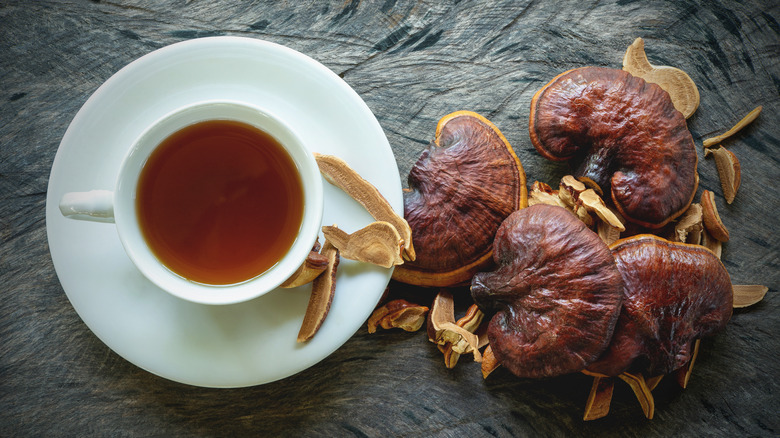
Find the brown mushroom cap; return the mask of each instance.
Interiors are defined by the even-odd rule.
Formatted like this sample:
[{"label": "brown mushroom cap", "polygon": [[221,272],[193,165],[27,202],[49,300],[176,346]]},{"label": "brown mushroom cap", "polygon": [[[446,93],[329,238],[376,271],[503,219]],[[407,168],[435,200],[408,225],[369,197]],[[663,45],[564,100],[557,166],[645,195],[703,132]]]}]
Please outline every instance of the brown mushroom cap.
[{"label": "brown mushroom cap", "polygon": [[616,241],[611,248],[625,285],[623,305],[611,343],[601,358],[588,367],[589,371],[613,377],[627,371],[641,371],[650,376],[665,374],[678,369],[690,361],[694,340],[714,333],[724,328],[732,313],[733,292],[729,275],[720,260],[710,251],[702,246],[670,242],[652,235],[641,235]]},{"label": "brown mushroom cap", "polygon": [[411,170],[408,179],[410,190],[404,193],[405,217],[412,230],[417,258],[395,268],[393,279],[413,285],[442,287],[468,283],[476,272],[491,262],[493,237],[501,222],[514,211],[527,205],[527,196],[525,174],[521,164],[507,140],[491,122],[478,114],[467,111],[459,111],[446,116],[439,121],[434,139]]},{"label": "brown mushroom cap", "polygon": [[520,377],[548,377],[581,370],[601,355],[608,344],[619,313],[623,291],[623,282],[607,245],[572,214],[561,207],[538,204],[516,212],[509,216],[497,232],[494,244],[494,259],[499,266],[495,271],[479,273],[472,280],[471,293],[475,301],[486,314],[495,313],[488,326],[487,333],[493,352],[501,364]]},{"label": "brown mushroom cap", "polygon": [[532,100],[529,128],[532,143],[540,154],[549,159],[559,161],[570,160],[575,176],[590,178],[602,188],[605,194],[611,193],[611,198],[620,213],[630,221],[649,228],[659,228],[684,212],[693,199],[698,185],[697,156],[692,137],[688,130],[684,116],[676,110],[667,92],[660,87],[621,70],[595,67],[584,67],[568,71],[558,76],[536,93]]}]

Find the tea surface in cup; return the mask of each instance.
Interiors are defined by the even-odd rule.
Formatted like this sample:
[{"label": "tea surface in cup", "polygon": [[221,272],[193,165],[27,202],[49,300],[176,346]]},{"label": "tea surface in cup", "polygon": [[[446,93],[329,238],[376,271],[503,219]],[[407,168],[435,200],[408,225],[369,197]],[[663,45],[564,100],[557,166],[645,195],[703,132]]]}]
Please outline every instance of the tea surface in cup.
[{"label": "tea surface in cup", "polygon": [[146,242],[159,261],[173,272],[191,281],[214,285],[224,285],[240,283],[256,277],[275,265],[291,248],[300,230],[304,211],[304,194],[301,179],[295,163],[282,145],[271,135],[251,125],[231,120],[207,120],[185,127],[165,139],[150,155],[141,172],[137,188],[136,206],[139,225]]}]

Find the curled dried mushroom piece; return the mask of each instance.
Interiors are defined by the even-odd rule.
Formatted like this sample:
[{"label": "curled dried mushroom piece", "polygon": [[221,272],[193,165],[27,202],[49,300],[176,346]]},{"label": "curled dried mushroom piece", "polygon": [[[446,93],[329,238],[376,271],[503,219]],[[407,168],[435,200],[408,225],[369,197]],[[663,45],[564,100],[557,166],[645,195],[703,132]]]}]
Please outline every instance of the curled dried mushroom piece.
[{"label": "curled dried mushroom piece", "polygon": [[723,193],[727,203],[731,204],[735,198],[738,189],[741,183],[741,166],[739,161],[734,153],[720,146],[705,149],[705,158],[711,155],[714,157]]},{"label": "curled dried mushroom piece", "polygon": [[701,195],[702,217],[704,226],[711,236],[721,242],[725,242],[729,240],[729,233],[719,216],[715,202],[714,194],[708,190],[704,190]]},{"label": "curled dried mushroom piece", "polygon": [[[461,327],[467,331],[477,335],[478,343],[477,347],[480,348],[484,346],[483,343],[487,344],[487,339],[486,335],[481,336],[477,331],[480,327],[485,315],[480,311],[476,305],[471,305],[464,316],[456,321],[456,325]],[[455,367],[461,354],[469,353],[473,351],[473,347],[468,343],[466,339],[461,338],[457,343],[446,342],[442,345],[437,346],[444,356],[445,366],[450,369]]]},{"label": "curled dried mushroom piece", "polygon": [[439,121],[434,139],[410,171],[408,178],[409,190],[404,194],[405,216],[414,234],[417,259],[396,268],[393,274],[395,280],[415,285],[444,287],[468,283],[475,272],[490,263],[493,237],[497,228],[509,214],[527,204],[525,175],[519,160],[506,139],[490,121],[473,112],[459,111],[446,116]]},{"label": "curled dried mushroom piece", "polygon": [[471,292],[475,302],[490,318],[487,333],[492,351],[501,364],[519,377],[548,377],[581,370],[599,357],[609,343],[621,304],[623,282],[607,245],[572,214],[558,206],[536,205],[513,213],[499,228],[494,244],[494,259],[498,267],[495,271],[479,273],[472,280]]},{"label": "curled dried mushroom piece", "polygon": [[674,231],[674,235],[671,240],[684,243],[699,244],[702,238],[703,226],[703,214],[701,205],[697,203],[692,203],[687,211],[679,220],[675,226]]},{"label": "curled dried mushroom piece", "polygon": [[596,376],[593,381],[590,393],[586,402],[585,411],[582,419],[586,421],[602,418],[608,414],[611,402],[614,386],[614,382],[613,378]]},{"label": "curled dried mushroom piece", "polygon": [[303,264],[284,282],[279,286],[283,288],[295,288],[310,283],[324,271],[328,265],[328,261],[327,257],[319,253],[319,244],[316,244],[314,249],[312,249]]},{"label": "curled dried mushroom piece", "polygon": [[595,182],[626,220],[648,228],[660,228],[684,212],[692,201],[698,186],[697,154],[684,117],[675,108],[667,93],[660,87],[620,70],[595,67],[584,67],[565,72],[555,78],[536,93],[532,100],[529,127],[531,141],[538,152],[546,158],[557,161],[569,161],[577,178],[585,177]]},{"label": "curled dried mushroom piece", "polygon": [[481,366],[481,371],[484,380],[494,371],[500,366],[500,364],[494,354],[493,355],[492,347],[488,344],[483,354],[483,360]]},{"label": "curled dried mushroom piece", "polygon": [[368,320],[367,325],[368,333],[375,333],[379,327],[384,329],[399,328],[409,332],[414,332],[420,329],[425,321],[429,309],[427,307],[418,305],[402,299],[397,299],[389,302],[374,311]]},{"label": "curled dried mushroom piece", "polygon": [[436,296],[429,312],[427,323],[428,340],[440,346],[446,346],[447,344],[459,346],[458,354],[469,352],[474,353],[474,361],[481,362],[482,358],[479,348],[479,337],[464,327],[465,321],[460,325],[456,323],[454,316],[454,300],[452,294],[445,289],[441,289]]},{"label": "curled dried mushroom piece", "polygon": [[729,138],[754,121],[758,117],[762,110],[762,106],[759,106],[750,112],[733,127],[723,134],[703,140],[703,147],[708,148],[717,145]]},{"label": "curled dried mushroom piece", "polygon": [[643,38],[638,38],[628,47],[623,60],[623,69],[635,76],[640,77],[648,82],[657,84],[669,93],[671,99],[676,109],[682,113],[686,119],[691,117],[698,107],[700,102],[700,97],[697,87],[688,74],[678,68],[666,66],[657,66],[650,64],[646,55]]},{"label": "curled dried mushroom piece", "polygon": [[361,229],[349,234],[335,226],[322,226],[324,237],[339,250],[342,258],[354,260],[368,263],[387,268],[404,263],[402,256],[404,249],[404,241],[394,226],[388,222],[376,221]]},{"label": "curled dried mushroom piece", "polygon": [[398,232],[404,243],[403,257],[408,260],[414,260],[416,256],[412,241],[412,232],[406,220],[395,212],[392,207],[375,186],[362,177],[343,160],[334,156],[315,153],[314,155],[320,170],[327,181],[341,189],[365,208],[376,220],[390,223]]}]

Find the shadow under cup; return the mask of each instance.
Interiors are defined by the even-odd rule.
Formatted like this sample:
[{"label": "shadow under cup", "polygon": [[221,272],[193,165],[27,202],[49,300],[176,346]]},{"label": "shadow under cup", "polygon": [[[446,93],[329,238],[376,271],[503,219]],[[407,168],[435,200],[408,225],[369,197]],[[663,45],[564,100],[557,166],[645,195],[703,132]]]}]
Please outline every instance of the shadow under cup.
[{"label": "shadow under cup", "polygon": [[123,164],[114,198],[114,212],[120,238],[129,256],[144,275],[161,288],[180,298],[204,304],[231,304],[254,298],[275,288],[290,276],[304,261],[314,243],[321,224],[323,198],[321,177],[313,156],[292,131],[278,119],[255,107],[236,102],[207,102],[184,108],[164,117],[141,136]]}]

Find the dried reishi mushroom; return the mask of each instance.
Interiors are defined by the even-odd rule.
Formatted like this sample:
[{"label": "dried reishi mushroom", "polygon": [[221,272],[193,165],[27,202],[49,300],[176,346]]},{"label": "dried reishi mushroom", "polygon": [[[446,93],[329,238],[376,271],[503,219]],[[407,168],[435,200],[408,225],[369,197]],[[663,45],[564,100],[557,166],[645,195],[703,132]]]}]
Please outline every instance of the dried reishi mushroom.
[{"label": "dried reishi mushroom", "polygon": [[482,359],[479,349],[479,337],[456,323],[454,316],[454,300],[452,294],[445,289],[441,289],[436,296],[428,314],[426,329],[428,335],[429,341],[439,345],[456,344],[463,341],[471,347],[471,351],[474,355],[475,361],[480,362]]},{"label": "dried reishi mushroom", "polygon": [[734,297],[733,308],[739,308],[748,307],[761,301],[768,291],[768,287],[761,285],[732,285]]},{"label": "dried reishi mushroom", "polygon": [[639,373],[634,374],[625,372],[618,376],[620,379],[629,384],[638,400],[639,402],[647,419],[652,419],[654,414],[654,399],[648,386],[643,374]]},{"label": "dried reishi mushroom", "polygon": [[694,339],[711,335],[724,328],[732,313],[732,294],[730,278],[722,263],[713,253],[702,246],[671,242],[653,235],[640,235],[617,241],[611,247],[616,263],[625,283],[623,306],[609,346],[601,358],[587,367],[589,371],[608,376],[617,376],[625,372],[642,372],[648,375],[667,374],[685,365],[691,358]]},{"label": "dried reishi mushroom", "polygon": [[538,152],[548,159],[559,161],[569,160],[576,178],[585,177],[594,181],[612,201],[621,215],[629,221],[648,228],[660,228],[684,212],[692,201],[698,185],[697,156],[692,138],[682,114],[674,108],[668,94],[660,87],[620,70],[595,67],[584,67],[568,71],[556,77],[535,94],[531,103],[529,131],[532,142]]},{"label": "dried reishi mushroom", "polygon": [[700,97],[697,87],[688,74],[678,68],[666,66],[657,66],[650,64],[646,55],[643,38],[638,38],[628,47],[623,60],[623,69],[635,76],[640,77],[648,82],[657,84],[669,93],[671,99],[676,109],[682,113],[687,120],[696,111],[700,102]]},{"label": "dried reishi mushroom", "polygon": [[575,178],[571,175],[566,175],[561,178],[558,195],[568,207],[575,207],[577,204],[577,200],[580,194],[586,190],[587,188],[584,183]]},{"label": "dried reishi mushroom", "polygon": [[396,268],[392,277],[396,280],[414,285],[443,287],[468,283],[475,272],[490,263],[493,237],[499,225],[510,213],[527,205],[525,173],[520,162],[506,138],[490,121],[473,112],[459,111],[446,116],[439,121],[434,139],[415,164],[408,176],[409,190],[404,195],[405,217],[413,231],[418,258]]},{"label": "dried reishi mushroom", "polygon": [[610,245],[616,241],[620,239],[621,230],[613,226],[608,223],[600,220],[597,224],[597,228],[596,231],[599,237],[608,245]]},{"label": "dried reishi mushroom", "polygon": [[338,251],[331,243],[326,240],[321,249],[320,253],[327,258],[328,262],[327,268],[312,282],[312,290],[302,324],[297,337],[297,342],[305,342],[310,340],[318,331],[329,312],[335,291],[336,283],[336,274],[339,261],[339,255]]},{"label": "dried reishi mushroom", "polygon": [[596,192],[592,189],[588,189],[579,194],[578,202],[582,205],[589,211],[594,213],[604,222],[622,232],[626,230],[621,219],[612,211],[608,208]]},{"label": "dried reishi mushroom", "polygon": [[577,177],[577,181],[578,180],[584,184],[587,188],[591,188],[592,189],[602,198],[604,194],[602,189],[601,188],[595,181],[588,177],[582,176]]},{"label": "dried reishi mushroom", "polygon": [[565,201],[567,198],[565,194],[561,196],[559,191],[554,191],[546,184],[535,180],[528,195],[528,206],[540,204],[559,206],[571,210],[572,206],[568,205]]},{"label": "dried reishi mushroom", "polygon": [[501,365],[493,353],[492,348],[488,343],[483,354],[483,360],[481,364],[481,371],[484,380],[494,371]]},{"label": "dried reishi mushroom", "polygon": [[703,229],[701,232],[699,244],[707,248],[711,251],[720,259],[722,254],[722,242],[712,237],[706,229]]},{"label": "dried reishi mushroom", "polygon": [[[457,363],[461,354],[472,352],[472,346],[464,339],[462,339],[455,344],[447,342],[443,345],[439,345],[439,348],[442,352],[444,356],[445,366],[450,369],[454,367]],[[480,326],[484,317],[484,315],[476,305],[471,305],[464,316],[456,321],[457,325],[470,332],[475,333]],[[482,347],[482,343],[483,339],[478,336],[479,342],[478,347]]]},{"label": "dried reishi mushroom", "polygon": [[741,166],[739,161],[734,153],[722,147],[705,149],[705,157],[711,155],[714,157],[724,196],[727,203],[731,204],[741,183]]},{"label": "dried reishi mushroom", "polygon": [[614,379],[607,377],[594,377],[591,389],[586,404],[583,420],[588,421],[605,417],[609,412],[614,386]]},{"label": "dried reishi mushroom", "polygon": [[701,197],[702,217],[704,226],[711,236],[720,241],[725,242],[729,240],[729,232],[721,220],[716,207],[714,195],[710,190],[703,190]]},{"label": "dried reishi mushroom", "polygon": [[697,358],[700,345],[700,339],[696,339],[694,343],[693,352],[690,359],[687,364],[675,371],[678,383],[683,389],[687,388],[688,383],[692,374],[693,367],[696,359]]},{"label": "dried reishi mushroom", "polygon": [[494,259],[498,267],[495,271],[479,273],[472,280],[471,293],[475,301],[487,315],[492,315],[487,331],[491,349],[501,364],[520,377],[548,377],[581,370],[600,356],[608,344],[619,312],[623,293],[623,282],[607,245],[572,214],[558,206],[536,205],[516,212],[509,216],[498,230],[494,243]]},{"label": "dried reishi mushroom", "polygon": [[703,147],[708,148],[716,145],[727,139],[735,134],[743,128],[754,121],[762,111],[762,106],[759,106],[750,112],[733,127],[723,134],[703,140]]},{"label": "dried reishi mushroom", "polygon": [[699,244],[701,240],[703,229],[703,216],[701,204],[696,203],[692,203],[687,211],[679,220],[675,226],[674,231],[674,235],[671,240],[684,243]]},{"label": "dried reishi mushroom", "polygon": [[343,160],[335,156],[313,153],[320,171],[328,182],[338,187],[359,203],[378,221],[388,222],[394,226],[404,241],[403,257],[408,260],[415,260],[415,252],[412,241],[412,232],[406,220],[395,212],[392,207],[375,186],[362,177]]},{"label": "dried reishi mushroom", "polygon": [[389,302],[374,311],[367,321],[367,327],[368,333],[375,333],[378,327],[385,329],[398,328],[411,332],[414,332],[420,329],[425,321],[429,308],[415,304],[403,299],[396,299]]},{"label": "dried reishi mushroom", "polygon": [[325,270],[328,265],[328,261],[327,257],[312,249],[303,264],[284,282],[279,286],[283,288],[295,288],[311,282]]},{"label": "dried reishi mushroom", "polygon": [[[590,228],[594,224],[594,220],[590,213],[590,209],[586,208],[579,200],[579,195],[587,190],[586,186],[580,181],[570,175],[566,175],[561,179],[557,193],[558,197],[563,201],[563,206],[571,211]],[[544,202],[551,206],[555,204]]]},{"label": "dried reishi mushroom", "polygon": [[376,221],[361,229],[349,234],[335,226],[322,226],[323,233],[326,239],[339,249],[342,258],[364,262],[387,268],[404,263],[402,256],[404,248],[404,241],[394,226],[388,222]]}]

